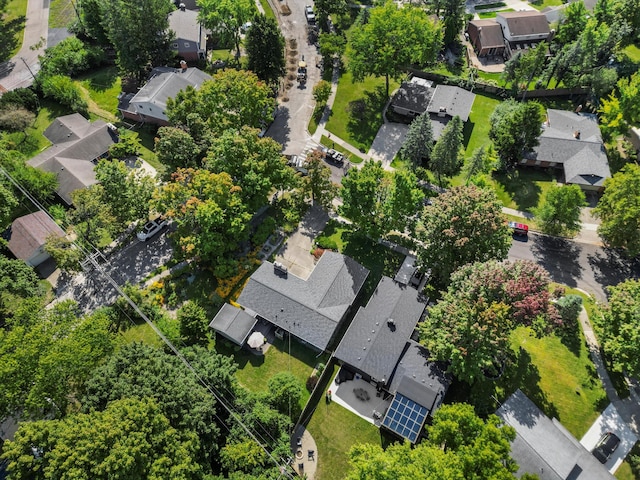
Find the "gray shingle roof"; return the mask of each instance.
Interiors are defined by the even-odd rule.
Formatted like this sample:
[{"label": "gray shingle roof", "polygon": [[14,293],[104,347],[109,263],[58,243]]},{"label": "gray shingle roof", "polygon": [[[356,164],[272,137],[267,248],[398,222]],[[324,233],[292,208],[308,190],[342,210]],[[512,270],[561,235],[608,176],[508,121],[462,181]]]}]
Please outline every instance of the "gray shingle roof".
[{"label": "gray shingle roof", "polygon": [[408,285],[410,280],[412,276],[416,270],[416,257],[412,255],[407,255],[404,260],[395,277],[394,278],[395,281],[402,285]]},{"label": "gray shingle roof", "polygon": [[77,189],[84,188],[97,183],[94,171],[94,160],[100,158],[108,152],[110,146],[118,141],[117,133],[112,130],[106,123],[100,120],[90,123],[79,114],[75,114],[57,118],[46,130],[45,135],[55,144],[28,161],[29,165],[57,175],[58,183],[57,193],[66,203],[71,204],[71,193]]},{"label": "gray shingle roof", "polygon": [[184,71],[177,69],[157,68],[152,71],[150,79],[146,83],[130,101],[131,104],[146,102],[152,103],[160,107],[164,110],[168,98],[174,98],[181,90],[185,90],[189,86],[193,86],[196,90],[201,86],[204,81],[211,80],[212,77],[196,68],[189,68]]},{"label": "gray shingle roof", "polygon": [[445,373],[446,368],[442,363],[429,361],[429,352],[417,342],[409,340],[406,345],[392,378],[389,390],[393,392],[397,392],[428,408],[432,416],[442,401],[451,382],[450,376]]},{"label": "gray shingle roof", "polygon": [[215,330],[223,336],[239,345],[243,345],[249,335],[256,324],[257,320],[243,310],[226,303],[225,303],[208,326]]},{"label": "gray shingle roof", "polygon": [[477,30],[480,44],[480,48],[495,48],[504,47],[504,38],[502,32],[501,26],[492,19],[482,19],[478,20],[473,20],[469,22],[469,26],[474,26]]},{"label": "gray shingle roof", "polygon": [[550,33],[549,23],[548,22],[545,15],[537,11],[518,11],[516,12],[500,12],[495,16],[504,18],[512,35],[517,36]]},{"label": "gray shingle roof", "polygon": [[465,122],[467,121],[475,99],[475,94],[459,87],[444,85],[437,85],[427,108],[428,112],[438,114],[441,108],[445,108],[447,116],[452,118],[457,115]]},{"label": "gray shingle roof", "polygon": [[271,262],[264,262],[252,275],[237,301],[241,305],[319,349],[325,350],[335,330],[356,297],[369,274],[369,270],[359,264],[355,260],[335,252],[325,251],[312,272],[306,281],[290,273],[284,276],[277,274]]},{"label": "gray shingle roof", "polygon": [[206,32],[204,28],[202,28],[198,20],[198,12],[191,10],[182,10],[179,8],[170,13],[168,17],[169,25],[169,29],[175,33],[175,38],[193,42],[198,42],[203,47],[206,40]]},{"label": "gray shingle roof", "polygon": [[[539,145],[535,147],[531,157],[541,161],[555,162],[563,165],[566,182],[582,185],[602,186],[605,179],[611,176],[608,161],[597,122],[597,117],[592,114],[549,109],[547,113],[548,120],[539,139]],[[579,138],[575,137],[576,132],[580,132]]]},{"label": "gray shingle roof", "polygon": [[12,222],[8,247],[11,252],[18,258],[23,260],[27,260],[42,246],[49,235],[54,234],[60,236],[64,235],[63,231],[43,210],[17,218]]},{"label": "gray shingle roof", "polygon": [[[427,305],[418,298],[418,291],[410,287],[402,286],[388,277],[383,276],[366,306],[360,308],[335,352],[336,358],[379,381],[388,383],[407,342]],[[389,319],[393,320],[393,325],[388,324]]]},{"label": "gray shingle roof", "polygon": [[392,100],[392,106],[395,107],[405,109],[419,114],[424,112],[428,105],[434,90],[433,88],[419,83],[409,82],[402,82],[401,86],[395,94]]},{"label": "gray shingle roof", "polygon": [[506,423],[513,427],[517,434],[516,438],[512,443],[511,455],[518,464],[520,468],[517,474],[518,478],[526,472],[537,474],[540,480],[563,480],[571,478],[578,480],[601,480],[614,479],[613,475],[565,429],[558,423],[546,417],[528,397],[518,389],[495,413]]}]

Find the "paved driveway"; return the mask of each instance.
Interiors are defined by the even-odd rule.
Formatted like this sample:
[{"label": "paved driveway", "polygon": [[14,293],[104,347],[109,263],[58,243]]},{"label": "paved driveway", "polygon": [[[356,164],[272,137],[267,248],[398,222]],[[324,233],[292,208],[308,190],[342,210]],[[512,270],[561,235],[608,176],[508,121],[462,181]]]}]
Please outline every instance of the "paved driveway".
[{"label": "paved driveway", "polygon": [[380,128],[374,140],[368,153],[373,159],[382,161],[384,167],[388,168],[402,145],[408,129],[408,125],[395,123],[385,123]]},{"label": "paved driveway", "polygon": [[603,412],[584,436],[580,442],[587,450],[591,451],[604,433],[611,432],[615,434],[621,439],[621,443],[606,464],[607,469],[613,474],[623,461],[638,439],[621,417],[613,404],[610,404]]}]

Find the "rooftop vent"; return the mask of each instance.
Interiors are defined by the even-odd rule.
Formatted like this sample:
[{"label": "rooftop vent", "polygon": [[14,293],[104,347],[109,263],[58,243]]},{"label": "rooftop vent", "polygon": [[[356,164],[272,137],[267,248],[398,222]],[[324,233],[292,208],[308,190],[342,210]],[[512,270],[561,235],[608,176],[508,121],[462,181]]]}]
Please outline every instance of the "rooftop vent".
[{"label": "rooftop vent", "polygon": [[180,68],[181,68],[183,72],[187,70],[187,62],[185,60],[181,60],[180,63]]},{"label": "rooftop vent", "polygon": [[387,320],[387,324],[389,328],[392,332],[396,330],[396,324],[394,319],[390,318]]}]

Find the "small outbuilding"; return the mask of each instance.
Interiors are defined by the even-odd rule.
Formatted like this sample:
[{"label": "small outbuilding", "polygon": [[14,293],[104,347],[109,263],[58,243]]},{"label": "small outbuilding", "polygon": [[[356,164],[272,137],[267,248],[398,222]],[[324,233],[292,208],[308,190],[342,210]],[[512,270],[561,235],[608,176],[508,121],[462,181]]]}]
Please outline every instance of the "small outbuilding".
[{"label": "small outbuilding", "polygon": [[243,310],[234,306],[225,303],[208,326],[225,338],[238,345],[242,346],[246,341],[258,321]]},{"label": "small outbuilding", "polygon": [[24,261],[32,267],[36,267],[50,258],[49,254],[45,251],[44,247],[46,239],[52,235],[61,237],[65,235],[64,231],[52,220],[46,212],[39,211],[15,219],[10,227],[8,247],[15,257]]}]

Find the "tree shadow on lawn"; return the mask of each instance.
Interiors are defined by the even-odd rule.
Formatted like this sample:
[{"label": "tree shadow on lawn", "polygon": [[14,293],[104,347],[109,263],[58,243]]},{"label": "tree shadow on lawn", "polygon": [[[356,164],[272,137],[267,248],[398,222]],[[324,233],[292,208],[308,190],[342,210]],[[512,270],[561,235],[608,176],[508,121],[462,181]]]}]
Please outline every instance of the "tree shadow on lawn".
[{"label": "tree shadow on lawn", "polygon": [[98,92],[103,92],[113,87],[118,78],[118,70],[114,67],[108,67],[101,70],[79,78],[80,81],[86,81],[91,89]]},{"label": "tree shadow on lawn", "polygon": [[[549,401],[539,385],[541,379],[538,368],[532,362],[531,355],[521,346],[517,352],[510,351],[503,374],[498,379],[481,378],[472,385],[462,382],[454,381],[445,398],[445,402],[466,402],[472,404],[479,415],[486,416],[495,412],[501,404],[519,388],[548,416],[558,418],[558,412],[554,405]],[[520,419],[524,424],[528,421]]]},{"label": "tree shadow on lawn", "polygon": [[380,127],[383,123],[382,112],[387,100],[384,86],[377,86],[373,92],[368,91],[364,93],[364,97],[350,102],[347,108],[349,119],[347,125],[347,130],[351,136],[359,144],[357,145],[363,152],[370,147]]},{"label": "tree shadow on lawn", "polygon": [[540,170],[520,168],[507,173],[498,173],[494,174],[494,178],[500,187],[513,201],[517,209],[523,211],[530,211],[538,205],[542,191],[541,187],[535,183],[540,181],[547,182],[551,182],[554,178],[549,174]]}]

